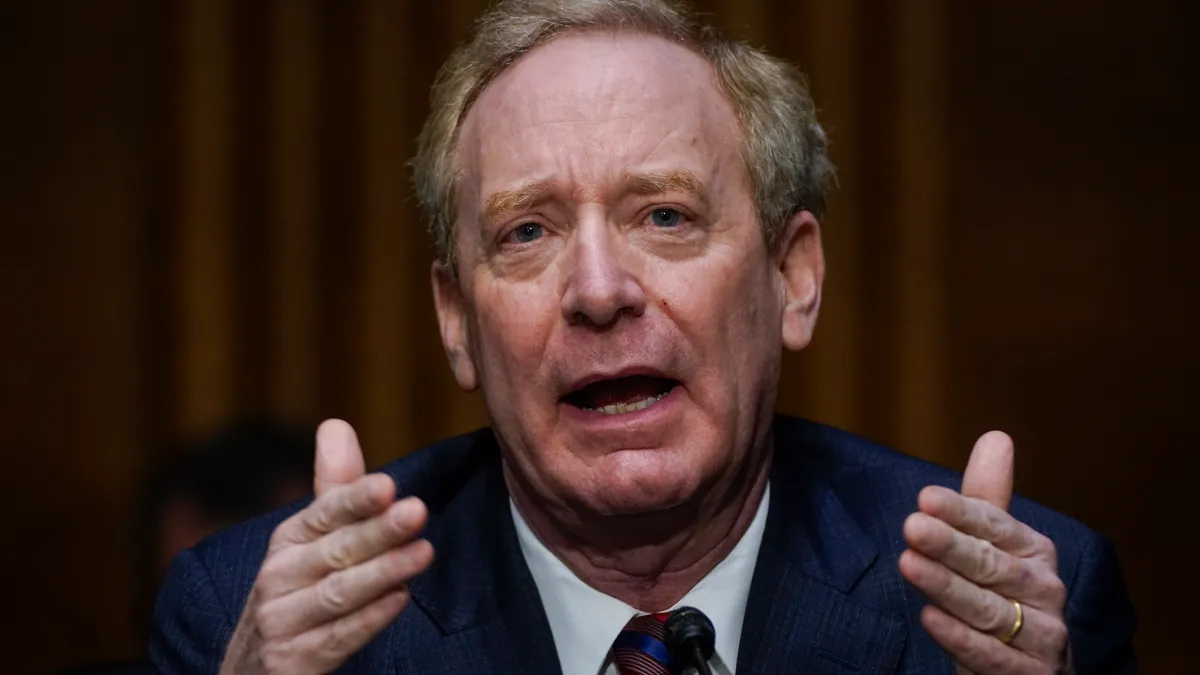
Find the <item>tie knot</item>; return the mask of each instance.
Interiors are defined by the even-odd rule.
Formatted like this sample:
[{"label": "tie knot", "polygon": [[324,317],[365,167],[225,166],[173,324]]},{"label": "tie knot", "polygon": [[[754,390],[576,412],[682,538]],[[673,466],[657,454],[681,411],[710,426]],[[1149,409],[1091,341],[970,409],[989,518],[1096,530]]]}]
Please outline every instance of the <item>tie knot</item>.
[{"label": "tie knot", "polygon": [[613,645],[613,660],[620,675],[671,675],[676,672],[665,643],[665,623],[668,613],[633,616],[622,630]]}]

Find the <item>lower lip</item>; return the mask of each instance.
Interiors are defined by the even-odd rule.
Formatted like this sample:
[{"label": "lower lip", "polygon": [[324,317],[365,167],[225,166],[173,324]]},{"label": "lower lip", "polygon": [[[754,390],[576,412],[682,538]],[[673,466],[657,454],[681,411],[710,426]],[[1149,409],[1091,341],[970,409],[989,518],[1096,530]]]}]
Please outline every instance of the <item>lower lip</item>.
[{"label": "lower lip", "polygon": [[679,393],[681,386],[677,384],[669,391],[654,403],[642,409],[630,412],[611,414],[596,411],[586,410],[564,402],[560,402],[560,407],[564,409],[564,413],[571,421],[593,427],[610,427],[649,423],[670,413],[678,404],[680,397]]}]

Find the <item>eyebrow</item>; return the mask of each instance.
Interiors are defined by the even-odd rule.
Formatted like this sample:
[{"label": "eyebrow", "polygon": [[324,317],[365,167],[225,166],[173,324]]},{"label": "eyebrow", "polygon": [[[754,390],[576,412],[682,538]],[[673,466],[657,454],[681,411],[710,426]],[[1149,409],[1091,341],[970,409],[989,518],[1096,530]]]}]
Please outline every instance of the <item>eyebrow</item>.
[{"label": "eyebrow", "polygon": [[537,180],[511,189],[499,190],[488,197],[484,207],[484,217],[488,219],[497,219],[509,212],[525,210],[550,200],[558,190],[558,183],[553,180]]},{"label": "eyebrow", "polygon": [[670,170],[672,171],[655,172],[640,174],[625,174],[624,180],[626,191],[641,195],[653,195],[679,192],[691,195],[706,202],[707,198],[704,189],[703,184],[695,174],[687,170]]},{"label": "eyebrow", "polygon": [[[499,219],[508,213],[526,210],[551,200],[561,189],[559,182],[550,179],[529,182],[514,188],[496,191],[487,198],[483,211],[484,218],[491,220]],[[641,195],[654,195],[678,192],[691,195],[707,203],[707,198],[701,180],[689,170],[672,170],[668,171],[633,174],[623,173],[623,192]]]}]

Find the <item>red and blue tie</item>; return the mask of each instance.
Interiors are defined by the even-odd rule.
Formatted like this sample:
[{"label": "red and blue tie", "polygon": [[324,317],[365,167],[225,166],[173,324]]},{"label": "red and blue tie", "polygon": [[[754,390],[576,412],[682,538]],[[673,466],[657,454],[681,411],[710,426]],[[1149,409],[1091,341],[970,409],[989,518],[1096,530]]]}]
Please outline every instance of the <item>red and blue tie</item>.
[{"label": "red and blue tie", "polygon": [[619,635],[613,645],[613,660],[620,675],[674,675],[676,671],[665,643],[665,632],[664,623],[669,613],[659,613],[647,615],[636,616],[629,621]]}]

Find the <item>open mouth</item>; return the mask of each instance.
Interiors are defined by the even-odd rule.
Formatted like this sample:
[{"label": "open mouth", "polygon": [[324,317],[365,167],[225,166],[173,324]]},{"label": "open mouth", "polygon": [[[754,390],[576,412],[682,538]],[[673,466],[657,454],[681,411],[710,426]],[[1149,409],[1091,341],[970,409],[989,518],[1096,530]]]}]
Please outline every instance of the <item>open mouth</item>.
[{"label": "open mouth", "polygon": [[586,385],[564,396],[562,401],[585,411],[609,415],[623,414],[643,410],[653,405],[670,393],[680,382],[667,378],[644,375],[634,375],[597,381]]}]

